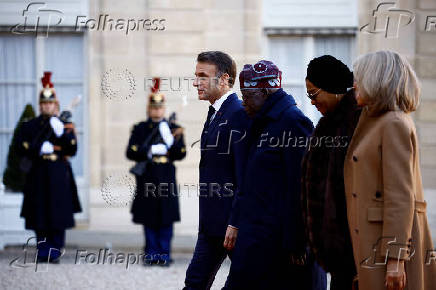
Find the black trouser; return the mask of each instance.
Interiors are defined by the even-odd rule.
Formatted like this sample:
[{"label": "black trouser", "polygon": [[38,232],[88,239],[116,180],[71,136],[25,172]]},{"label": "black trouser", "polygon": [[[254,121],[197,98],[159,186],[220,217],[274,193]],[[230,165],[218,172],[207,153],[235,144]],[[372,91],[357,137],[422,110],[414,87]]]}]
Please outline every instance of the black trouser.
[{"label": "black trouser", "polygon": [[203,290],[206,289],[210,289],[217,273],[222,263],[228,255],[231,260],[231,254],[223,247],[224,237],[218,237],[208,236],[203,233],[199,233],[193,257],[186,273],[185,284],[184,290],[199,289]]},{"label": "black trouser", "polygon": [[146,257],[150,257],[143,262],[148,263],[152,263],[169,264],[171,260],[170,251],[171,253],[171,241],[173,234],[173,225],[171,224],[170,226],[166,226],[162,227],[156,229],[148,227],[144,225],[145,241],[146,241],[145,250]]},{"label": "black trouser", "polygon": [[38,259],[43,260],[41,259],[53,260],[59,258],[61,255],[61,250],[64,246],[65,242],[65,230],[36,230],[35,233],[36,233],[37,241]]},{"label": "black trouser", "polygon": [[342,271],[338,271],[330,272],[331,278],[330,286],[330,290],[351,290],[353,286],[353,281],[355,276],[355,272],[348,271],[344,266],[344,270],[343,268]]},{"label": "black trouser", "polygon": [[296,265],[291,262],[291,252],[283,247],[283,241],[279,231],[273,229],[269,225],[255,224],[242,225],[238,232],[237,242],[233,251],[233,258],[229,275],[226,282],[225,290],[243,290],[248,289],[252,290],[275,289],[281,290],[285,289],[300,290],[325,290],[327,284],[325,271],[310,258],[305,266]]}]

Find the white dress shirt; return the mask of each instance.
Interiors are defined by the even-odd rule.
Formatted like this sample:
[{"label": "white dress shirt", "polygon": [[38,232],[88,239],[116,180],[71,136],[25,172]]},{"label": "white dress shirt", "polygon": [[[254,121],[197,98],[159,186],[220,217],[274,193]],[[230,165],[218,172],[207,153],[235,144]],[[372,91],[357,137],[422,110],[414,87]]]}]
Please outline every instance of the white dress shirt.
[{"label": "white dress shirt", "polygon": [[229,96],[234,93],[232,90],[229,90],[228,92],[215,101],[213,105],[212,105],[215,110],[215,111],[210,120],[210,124],[212,122],[222,105],[228,97]]}]

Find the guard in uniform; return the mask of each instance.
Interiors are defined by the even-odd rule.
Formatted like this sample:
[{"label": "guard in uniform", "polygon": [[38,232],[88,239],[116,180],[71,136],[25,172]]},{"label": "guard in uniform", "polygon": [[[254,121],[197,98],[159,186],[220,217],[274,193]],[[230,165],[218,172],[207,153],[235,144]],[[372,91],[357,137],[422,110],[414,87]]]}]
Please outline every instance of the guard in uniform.
[{"label": "guard in uniform", "polygon": [[155,79],[155,85],[150,94],[147,109],[148,121],[137,123],[133,128],[126,153],[127,158],[137,162],[137,166],[143,163],[143,168],[140,172],[132,170],[136,178],[136,194],[132,204],[131,211],[134,223],[143,224],[145,236],[145,248],[144,265],[154,265],[169,266],[171,260],[170,251],[173,232],[173,223],[180,220],[178,192],[178,185],[176,181],[176,171],[173,162],[177,160],[182,160],[186,155],[186,150],[183,133],[183,129],[172,120],[168,121],[164,118],[165,110],[165,96],[159,92],[159,79]]},{"label": "guard in uniform", "polygon": [[77,190],[69,158],[75,155],[77,150],[77,140],[73,123],[66,119],[62,120],[55,115],[58,110],[58,100],[53,85],[50,81],[51,73],[46,71],[42,80],[43,87],[39,97],[40,110],[41,114],[37,117],[24,123],[20,131],[16,145],[23,158],[22,169],[27,172],[21,216],[25,218],[26,229],[31,229],[35,231],[37,239],[37,247],[38,251],[37,258],[39,262],[58,262],[65,242],[65,229],[74,227],[75,223],[73,214],[81,211]]}]

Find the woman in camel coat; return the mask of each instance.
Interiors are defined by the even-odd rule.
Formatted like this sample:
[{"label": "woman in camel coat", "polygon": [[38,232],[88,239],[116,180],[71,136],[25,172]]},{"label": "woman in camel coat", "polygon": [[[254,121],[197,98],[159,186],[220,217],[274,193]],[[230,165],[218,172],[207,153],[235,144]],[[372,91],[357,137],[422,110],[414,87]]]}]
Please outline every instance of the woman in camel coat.
[{"label": "woman in camel coat", "polygon": [[345,159],[344,174],[348,219],[358,277],[359,290],[397,289],[424,290],[436,289],[436,258],[426,215],[426,204],[424,200],[419,163],[419,151],[416,131],[410,112],[415,110],[419,102],[420,87],[415,74],[409,63],[404,58],[393,52],[387,51],[380,51],[362,56],[354,63],[354,71],[357,103],[364,107]]}]

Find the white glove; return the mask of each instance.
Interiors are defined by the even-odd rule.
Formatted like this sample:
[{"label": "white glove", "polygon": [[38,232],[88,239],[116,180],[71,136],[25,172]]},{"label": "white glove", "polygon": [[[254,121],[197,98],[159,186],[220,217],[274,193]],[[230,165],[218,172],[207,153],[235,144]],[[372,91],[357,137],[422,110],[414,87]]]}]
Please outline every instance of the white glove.
[{"label": "white glove", "polygon": [[159,124],[159,128],[160,134],[162,137],[165,143],[167,144],[168,148],[172,146],[174,142],[174,138],[166,121],[161,121]]},{"label": "white glove", "polygon": [[164,155],[168,152],[167,147],[165,144],[159,143],[161,144],[152,145],[151,148],[151,154],[154,155]]},{"label": "white glove", "polygon": [[50,141],[45,141],[42,145],[41,147],[40,154],[50,154],[54,152],[54,148],[52,144],[52,143],[48,142]]},{"label": "white glove", "polygon": [[64,125],[57,117],[53,116],[50,119],[50,124],[53,129],[53,130],[57,137],[60,137],[63,133],[64,129]]}]

